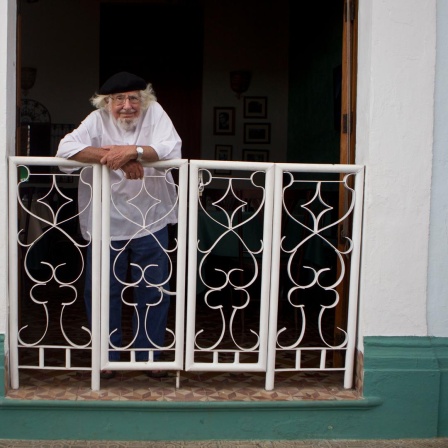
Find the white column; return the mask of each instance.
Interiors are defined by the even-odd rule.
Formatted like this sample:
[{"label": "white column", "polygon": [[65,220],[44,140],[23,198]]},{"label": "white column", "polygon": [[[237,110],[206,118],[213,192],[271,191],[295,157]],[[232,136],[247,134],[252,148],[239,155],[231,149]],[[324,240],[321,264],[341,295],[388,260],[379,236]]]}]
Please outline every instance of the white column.
[{"label": "white column", "polygon": [[361,270],[361,289],[360,328],[361,336],[401,336],[412,335],[423,336],[427,334],[426,298],[427,286],[428,244],[432,159],[436,26],[436,0],[359,0],[359,13],[358,97],[356,163],[366,165],[364,224],[364,235]]},{"label": "white column", "polygon": [[[6,207],[8,200],[7,176],[8,168],[7,156],[15,154],[15,149],[16,93],[16,0],[5,0],[0,2],[0,99],[0,153],[0,203]],[[8,264],[8,218],[7,213],[2,213],[0,217],[0,263],[4,268],[0,270],[0,333],[6,333],[7,323],[7,303],[8,281],[8,272],[6,268]]]},{"label": "white column", "polygon": [[428,332],[430,336],[443,337],[448,337],[448,208],[448,153],[447,149],[448,135],[448,85],[447,81],[448,71],[448,2],[444,0],[437,0],[437,49],[435,99],[434,144],[431,208],[428,278]]}]

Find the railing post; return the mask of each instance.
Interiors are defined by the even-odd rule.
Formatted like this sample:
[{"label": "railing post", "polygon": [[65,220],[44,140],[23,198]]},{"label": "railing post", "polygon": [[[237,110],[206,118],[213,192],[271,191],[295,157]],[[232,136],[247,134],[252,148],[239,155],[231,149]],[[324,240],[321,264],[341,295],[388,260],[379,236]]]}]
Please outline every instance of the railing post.
[{"label": "railing post", "polygon": [[19,280],[18,273],[18,258],[17,235],[17,219],[18,215],[17,192],[17,166],[10,157],[9,162],[9,255],[9,261],[8,265],[9,283],[9,342],[11,387],[14,389],[19,389],[18,349],[18,284]]},{"label": "railing post", "polygon": [[[192,219],[192,217],[196,217],[198,213],[198,180],[199,182],[198,172],[199,166],[197,161],[190,161],[189,194],[189,225],[188,256],[188,262],[189,270],[193,269],[195,272],[197,265],[197,230],[198,224],[197,219]],[[194,326],[196,309],[196,300],[188,300],[186,324],[186,344],[185,369],[189,371],[194,362],[194,350],[189,350],[188,347],[194,347],[195,330]],[[196,282],[190,278],[188,282],[188,288],[187,297],[196,297]]]},{"label": "railing post", "polygon": [[[188,161],[186,160],[179,166],[179,182],[178,189],[179,193],[178,216],[177,266],[176,287],[176,337],[175,358],[179,367],[179,370],[183,368],[184,362],[184,331],[185,327],[184,323],[185,309],[185,298],[186,294],[185,290],[187,267],[186,255],[187,245],[188,204],[188,180],[189,168]],[[179,375],[177,375],[177,380],[176,387],[179,388]]]},{"label": "railing post", "polygon": [[344,388],[349,389],[353,387],[356,344],[358,313],[359,277],[360,269],[361,243],[362,233],[363,194],[364,186],[364,168],[362,168],[355,174],[355,187],[354,187],[356,198],[353,213],[353,226],[352,233],[353,249],[350,272],[349,295],[349,303],[347,329],[348,340],[346,356],[346,367],[344,377]]},{"label": "railing post", "polygon": [[[100,332],[101,328],[100,321],[100,303],[103,291],[109,292],[107,287],[105,290],[103,277],[104,271],[102,268],[104,257],[102,257],[101,248],[102,237],[105,237],[104,232],[102,214],[102,205],[105,206],[104,196],[101,196],[104,189],[103,180],[109,176],[104,176],[105,170],[99,163],[92,166],[93,172],[92,213],[92,261],[91,266],[92,290],[91,305],[92,309],[91,318],[91,329],[92,333],[91,386],[92,390],[100,390],[100,363],[101,343]],[[102,278],[101,282],[94,279]],[[105,202],[109,205],[109,200]]]},{"label": "railing post", "polygon": [[[271,269],[271,276],[270,304],[269,313],[269,327],[267,357],[267,367],[265,383],[265,389],[269,391],[274,389],[277,331],[278,304],[279,286],[279,280],[280,276],[279,269]],[[283,198],[282,191],[282,178],[283,172],[276,164],[275,168],[274,185],[274,190],[273,194],[274,202],[272,226],[272,255],[271,266],[280,266],[280,251]]]},{"label": "railing post", "polygon": [[[98,302],[102,306],[97,309],[101,316],[97,321],[102,323],[100,330],[100,350],[97,357],[101,359],[101,369],[108,369],[109,357],[109,302],[110,280],[110,224],[109,220],[110,212],[110,175],[108,167],[104,165],[102,167],[101,185],[102,183],[101,196],[101,206],[99,210],[102,214],[101,229],[101,234],[96,243],[101,244],[101,277],[101,290]],[[98,376],[101,370],[98,369]]]}]

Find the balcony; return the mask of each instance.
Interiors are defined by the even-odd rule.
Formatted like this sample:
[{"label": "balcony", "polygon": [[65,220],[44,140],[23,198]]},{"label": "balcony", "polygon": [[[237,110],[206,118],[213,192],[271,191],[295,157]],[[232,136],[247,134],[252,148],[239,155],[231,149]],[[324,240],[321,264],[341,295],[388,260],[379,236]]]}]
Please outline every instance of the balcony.
[{"label": "balcony", "polygon": [[[177,225],[169,225],[169,244],[165,251],[170,266],[169,275],[161,284],[146,285],[163,291],[171,297],[164,346],[147,349],[148,361],[137,361],[139,350],[133,346],[133,290],[138,286],[127,280],[123,295],[123,343],[119,348],[110,344],[109,317],[110,245],[109,228],[111,207],[123,207],[114,200],[107,169],[54,158],[14,158],[10,159],[10,266],[19,266],[10,272],[10,354],[9,371],[11,386],[8,396],[15,397],[53,398],[59,393],[63,399],[244,400],[346,399],[358,396],[354,387],[357,299],[363,184],[363,167],[355,166],[171,160],[151,165],[155,170],[140,182],[139,194],[145,195],[145,209],[139,209],[138,231],[150,234],[153,223],[146,220],[149,209],[161,203],[149,186],[155,176],[173,185],[176,199],[170,212],[178,218]],[[92,237],[87,241],[79,233],[79,217],[89,209],[77,207],[77,185],[86,181],[92,191],[87,205],[92,211]],[[87,319],[83,297],[87,250],[92,250],[93,304],[91,326]],[[144,372],[154,369],[168,371],[168,376],[162,379],[148,379]],[[100,370],[116,370],[116,378],[100,381]],[[70,390],[58,391],[47,384],[71,385]],[[110,361],[108,354],[114,351],[121,355],[120,361]],[[60,172],[57,167],[80,168],[69,174]],[[159,360],[154,356],[159,350],[164,354]]]}]

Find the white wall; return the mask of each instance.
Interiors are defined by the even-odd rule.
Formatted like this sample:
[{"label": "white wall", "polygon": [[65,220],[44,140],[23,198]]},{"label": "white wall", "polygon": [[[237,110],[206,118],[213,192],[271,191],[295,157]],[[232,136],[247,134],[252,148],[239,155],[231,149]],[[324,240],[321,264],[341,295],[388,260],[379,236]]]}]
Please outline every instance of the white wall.
[{"label": "white wall", "polygon": [[[7,156],[15,154],[15,98],[16,84],[15,80],[16,74],[16,7],[15,0],[5,0],[0,2],[0,99],[0,183],[0,203],[4,205],[8,203],[7,188],[8,177],[7,172]],[[0,220],[0,264],[2,268],[0,272],[0,333],[5,333],[7,326],[7,304],[8,282],[8,218],[7,213],[2,213]]]},{"label": "white wall", "polygon": [[448,189],[448,2],[444,0],[437,0],[437,55],[435,101],[434,146],[430,236],[428,278],[428,320],[429,332],[430,336],[448,337]]},{"label": "white wall", "polygon": [[363,252],[362,257],[360,325],[362,335],[427,335],[426,305],[429,217],[433,131],[433,107],[435,62],[436,0],[360,0],[359,10],[358,112],[357,133],[357,163],[366,165],[366,179]]}]

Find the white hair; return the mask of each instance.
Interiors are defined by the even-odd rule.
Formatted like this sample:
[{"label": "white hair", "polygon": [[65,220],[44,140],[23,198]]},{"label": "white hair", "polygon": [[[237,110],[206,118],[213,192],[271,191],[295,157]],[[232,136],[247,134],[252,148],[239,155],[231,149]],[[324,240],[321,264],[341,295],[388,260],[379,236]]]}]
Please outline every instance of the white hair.
[{"label": "white hair", "polygon": [[[142,110],[147,109],[150,105],[152,103],[157,101],[156,97],[151,84],[149,83],[145,89],[139,91],[140,96],[141,100],[141,106]],[[95,94],[90,100],[91,104],[98,109],[103,109],[108,106],[109,102],[110,95]]]}]

